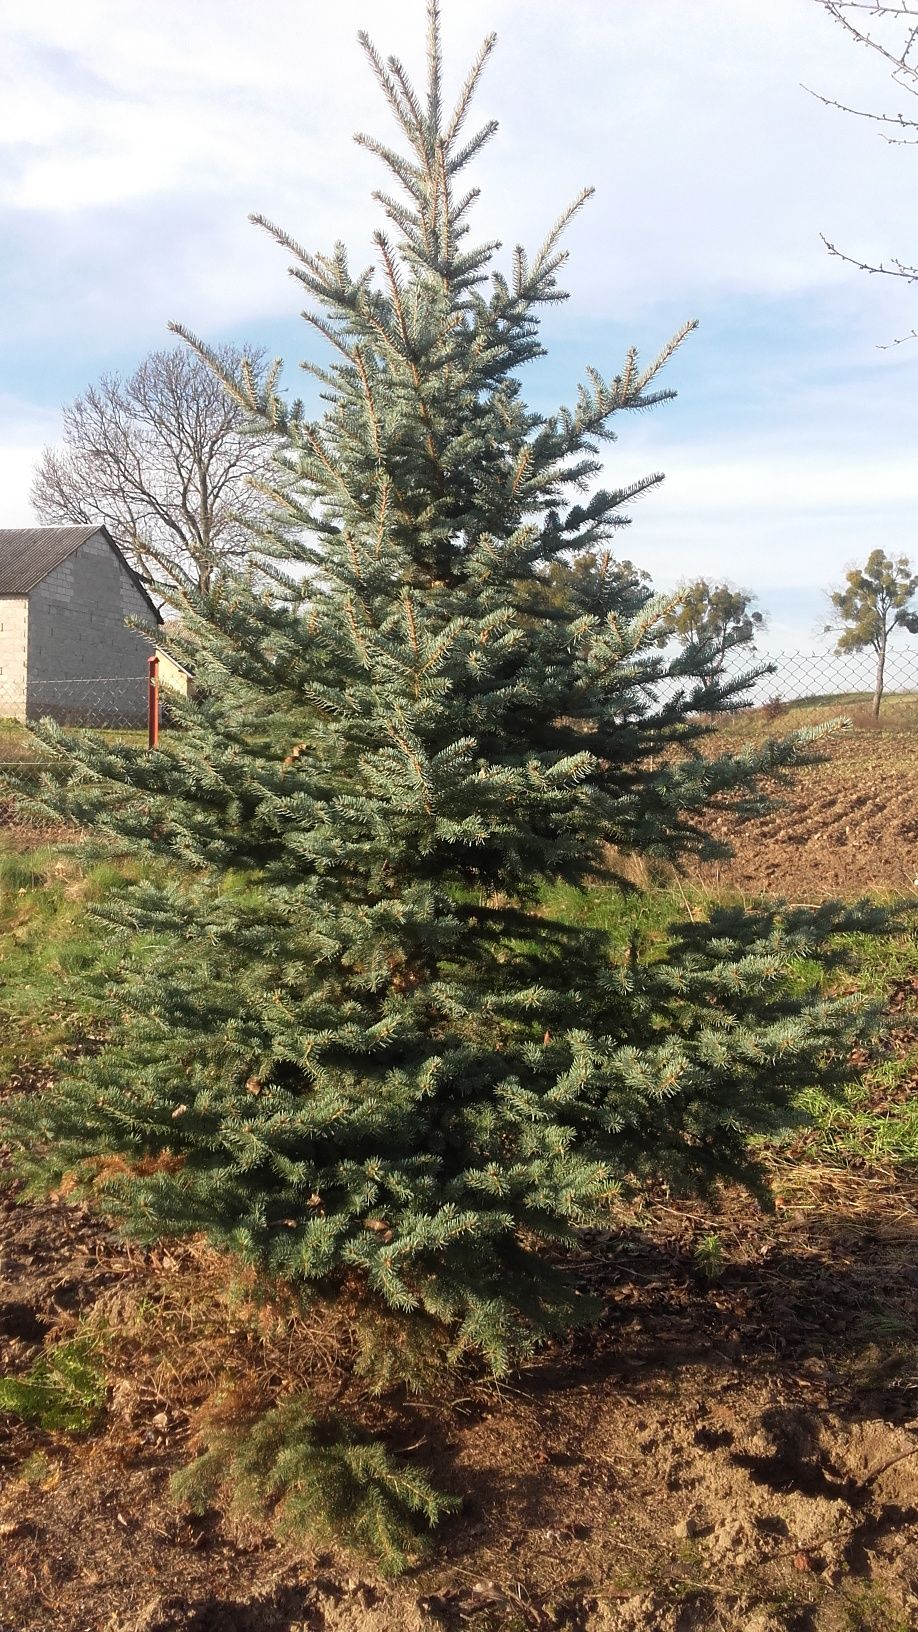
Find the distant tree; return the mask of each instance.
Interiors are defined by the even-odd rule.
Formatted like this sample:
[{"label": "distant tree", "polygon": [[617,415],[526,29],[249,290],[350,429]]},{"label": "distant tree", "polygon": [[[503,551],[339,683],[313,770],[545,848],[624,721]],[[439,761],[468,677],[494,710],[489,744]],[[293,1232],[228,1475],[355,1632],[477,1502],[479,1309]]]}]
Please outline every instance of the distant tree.
[{"label": "distant tree", "polygon": [[756,633],[765,626],[765,614],[754,607],[755,595],[723,584],[711,584],[707,579],[699,578],[683,587],[670,611],[662,619],[662,632],[669,637],[679,639],[684,645],[698,649],[702,655],[702,672],[708,684],[714,684],[723,673],[727,654],[736,645],[753,645]]},{"label": "distant tree", "polygon": [[[128,378],[107,374],[64,409],[63,445],[44,449],[35,472],[31,498],[40,521],[53,524],[101,522],[146,580],[168,584],[179,582],[207,591],[223,569],[241,566],[250,551],[260,517],[269,512],[252,483],[269,477],[273,441],[262,425],[256,432],[209,367],[185,346],[151,353]],[[240,378],[247,372],[255,389],[263,389],[268,373],[263,352],[226,345],[217,354],[224,373]]]},{"label": "distant tree", "polygon": [[[823,0],[815,0],[856,44],[863,46],[886,64],[898,95],[918,96],[918,0]],[[853,107],[816,91],[811,91],[824,105],[871,122],[890,145],[914,145],[918,140],[918,118],[914,109],[910,115],[899,108],[887,112]],[[893,256],[884,261],[869,261],[841,250],[823,233],[823,241],[831,254],[871,274],[880,274],[913,283],[918,282],[918,263]],[[913,328],[892,343],[918,338],[918,329]]]},{"label": "distant tree", "polygon": [[555,609],[566,619],[579,613],[604,615],[613,612],[626,619],[636,616],[651,598],[650,576],[629,560],[615,558],[608,549],[595,552],[588,551],[574,559],[557,557],[527,584],[522,599],[538,607],[540,614]]},{"label": "distant tree", "polygon": [[910,605],[918,590],[918,574],[913,573],[909,559],[904,555],[892,560],[879,548],[870,553],[865,567],[848,570],[844,588],[831,593],[831,601],[837,615],[833,623],[826,626],[827,630],[843,626],[836,647],[842,653],[872,648],[877,658],[875,688],[872,711],[875,719],[879,716],[885,681],[885,667],[889,637],[898,627],[911,634],[918,634],[918,608]]}]

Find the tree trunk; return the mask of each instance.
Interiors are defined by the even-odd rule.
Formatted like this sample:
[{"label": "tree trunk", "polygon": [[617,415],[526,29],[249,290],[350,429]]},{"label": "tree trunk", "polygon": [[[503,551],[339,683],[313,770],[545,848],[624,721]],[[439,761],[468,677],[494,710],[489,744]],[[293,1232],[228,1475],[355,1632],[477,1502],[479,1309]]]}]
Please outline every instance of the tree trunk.
[{"label": "tree trunk", "polygon": [[878,721],[884,686],[885,659],[886,653],[886,641],[885,636],[877,650],[877,662],[875,688],[872,711],[873,720]]}]

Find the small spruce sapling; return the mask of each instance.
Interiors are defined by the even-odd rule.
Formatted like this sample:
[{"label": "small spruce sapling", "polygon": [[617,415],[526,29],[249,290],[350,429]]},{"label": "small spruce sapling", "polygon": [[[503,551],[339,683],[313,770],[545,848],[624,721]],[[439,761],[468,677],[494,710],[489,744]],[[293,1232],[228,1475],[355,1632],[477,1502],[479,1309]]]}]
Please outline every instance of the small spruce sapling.
[{"label": "small spruce sapling", "polygon": [[295,1396],[250,1422],[204,1423],[200,1435],[206,1450],[172,1480],[172,1495],[192,1511],[203,1512],[225,1491],[229,1513],[241,1525],[270,1522],[279,1536],[289,1541],[338,1542],[376,1558],[384,1574],[397,1575],[424,1555],[427,1540],[419,1523],[429,1530],[458,1503],[436,1492],[421,1469],[391,1456],[380,1442],[367,1440],[346,1423],[317,1419],[309,1401]]}]

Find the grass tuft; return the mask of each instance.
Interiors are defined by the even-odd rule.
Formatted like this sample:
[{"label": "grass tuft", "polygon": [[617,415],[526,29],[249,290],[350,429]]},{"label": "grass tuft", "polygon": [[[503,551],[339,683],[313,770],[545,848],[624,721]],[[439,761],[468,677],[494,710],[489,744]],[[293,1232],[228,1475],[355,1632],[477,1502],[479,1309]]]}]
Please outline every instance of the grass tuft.
[{"label": "grass tuft", "polygon": [[93,1342],[84,1337],[58,1345],[41,1355],[24,1377],[0,1377],[0,1410],[34,1423],[46,1430],[80,1434],[88,1432],[96,1425],[104,1408],[106,1396],[105,1380],[96,1365]]}]

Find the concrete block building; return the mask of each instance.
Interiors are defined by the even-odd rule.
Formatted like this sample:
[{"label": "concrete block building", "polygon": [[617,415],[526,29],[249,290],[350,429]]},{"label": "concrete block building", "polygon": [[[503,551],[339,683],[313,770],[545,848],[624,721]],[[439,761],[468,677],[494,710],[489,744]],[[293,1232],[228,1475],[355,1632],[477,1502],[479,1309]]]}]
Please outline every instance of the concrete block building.
[{"label": "concrete block building", "polygon": [[[0,718],[26,720],[49,716],[67,724],[142,726],[147,718],[148,661],[162,617],[140,580],[103,526],[0,529]],[[148,626],[150,637],[125,625],[129,617]]]}]

